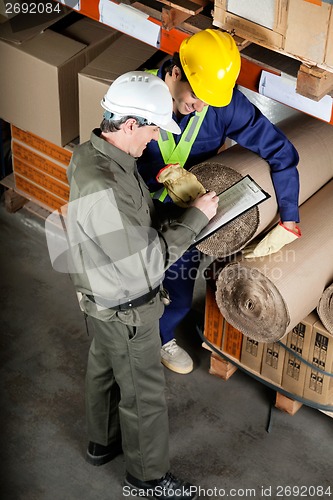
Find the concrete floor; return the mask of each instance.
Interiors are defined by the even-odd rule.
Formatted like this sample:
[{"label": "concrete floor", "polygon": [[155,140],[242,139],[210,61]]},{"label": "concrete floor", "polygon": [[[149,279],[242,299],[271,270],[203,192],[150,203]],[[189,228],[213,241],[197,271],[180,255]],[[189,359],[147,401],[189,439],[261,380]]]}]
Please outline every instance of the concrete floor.
[{"label": "concrete floor", "polygon": [[[0,493],[3,500],[117,500],[123,498],[122,482],[125,471],[123,457],[119,456],[113,462],[97,468],[85,463],[84,456],[87,443],[84,412],[84,377],[89,340],[69,277],[53,271],[48,258],[43,222],[23,209],[15,214],[6,213],[2,200],[0,207],[0,266],[1,308],[0,331],[1,442]],[[193,311],[178,333],[178,343],[187,347],[195,362],[195,370],[189,375],[177,375],[165,369],[170,420],[171,471],[203,488],[200,498],[300,498],[300,493],[288,494],[287,486],[315,486],[332,487],[333,441],[333,420],[317,410],[303,406],[294,417],[273,409],[270,433],[266,431],[270,407],[275,399],[275,392],[239,370],[226,382],[208,373],[210,353],[201,347],[201,342],[195,331],[195,323],[203,324],[205,282],[201,277],[197,283]],[[314,498],[330,498],[327,493],[304,491]]]}]

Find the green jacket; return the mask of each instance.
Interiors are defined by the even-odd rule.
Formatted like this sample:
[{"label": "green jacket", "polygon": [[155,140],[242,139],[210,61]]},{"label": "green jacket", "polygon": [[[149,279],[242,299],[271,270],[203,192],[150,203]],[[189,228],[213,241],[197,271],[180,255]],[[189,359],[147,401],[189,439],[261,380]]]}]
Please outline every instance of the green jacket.
[{"label": "green jacket", "polygon": [[[71,273],[76,290],[84,295],[80,304],[85,312],[103,320],[110,320],[116,312],[111,307],[143,295],[162,282],[164,271],[184,253],[197,235],[208,222],[208,218],[199,210],[194,207],[185,210],[177,220],[161,225],[158,219],[148,188],[138,173],[135,158],[120,150],[99,137],[99,129],[92,132],[90,141],[78,146],[75,151],[68,169],[68,178],[70,185],[70,200],[67,218],[68,235],[71,248],[71,257],[76,271]],[[137,325],[160,316],[164,310],[158,296],[154,300],[126,313],[117,313],[125,322]],[[99,306],[87,299],[86,295],[108,299],[109,308]]]}]

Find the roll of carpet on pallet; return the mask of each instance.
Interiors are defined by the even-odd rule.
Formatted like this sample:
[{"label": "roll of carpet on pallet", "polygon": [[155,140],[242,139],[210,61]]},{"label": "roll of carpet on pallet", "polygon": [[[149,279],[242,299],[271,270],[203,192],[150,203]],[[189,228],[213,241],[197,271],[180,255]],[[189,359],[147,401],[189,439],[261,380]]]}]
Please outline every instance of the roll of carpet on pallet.
[{"label": "roll of carpet on pallet", "polygon": [[319,300],[317,308],[317,312],[321,321],[327,330],[333,335],[333,283],[325,289],[322,295]]},{"label": "roll of carpet on pallet", "polygon": [[221,312],[228,322],[252,339],[263,342],[272,342],[281,338],[290,331],[305,317],[316,308],[319,300],[327,286],[333,281],[333,179],[323,187],[300,207],[302,222],[302,236],[276,253],[264,257],[248,259],[238,256],[221,270],[217,279],[216,301]]},{"label": "roll of carpet on pallet", "polygon": [[[278,209],[268,163],[259,156],[246,149],[236,145],[222,152],[208,161],[199,164],[191,168],[191,172],[193,172],[206,189],[214,190],[218,193],[229,187],[244,176],[248,174],[267,192],[271,195],[271,198],[228,224],[208,238],[197,245],[198,249],[208,255],[221,258],[229,256],[239,251],[250,242],[253,238],[278,221]],[[333,126],[316,119],[305,115],[286,119],[278,125],[297,149],[300,159],[298,167],[300,178],[300,189],[299,204],[303,203],[333,177]]]}]

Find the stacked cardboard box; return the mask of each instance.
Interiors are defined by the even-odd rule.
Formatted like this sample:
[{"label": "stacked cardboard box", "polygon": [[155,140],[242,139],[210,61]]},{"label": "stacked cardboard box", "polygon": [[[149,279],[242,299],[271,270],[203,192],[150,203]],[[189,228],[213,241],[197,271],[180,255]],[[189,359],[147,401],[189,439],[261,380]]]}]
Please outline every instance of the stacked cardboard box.
[{"label": "stacked cardboard box", "polygon": [[222,352],[233,358],[237,360],[241,360],[242,345],[243,341],[243,334],[229,323],[225,319],[224,321],[223,335],[222,342]]},{"label": "stacked cardboard box", "polygon": [[241,355],[240,360],[243,365],[250,368],[255,372],[260,373],[262,364],[264,346],[265,344],[257,341],[246,336],[244,336],[243,339]]},{"label": "stacked cardboard box", "polygon": [[224,319],[217,305],[215,298],[215,289],[213,284],[211,285],[207,283],[205,302],[205,318],[204,335],[207,340],[212,344],[219,349],[221,349],[222,343],[222,339],[224,323]]},{"label": "stacked cardboard box", "polygon": [[111,84],[117,77],[126,72],[133,71],[145,66],[145,62],[157,53],[157,49],[126,35],[122,35],[115,41],[87,66],[79,72],[79,106],[80,128],[80,143],[89,140],[91,132],[94,128],[99,126],[102,120],[102,109],[100,103],[103,97]]},{"label": "stacked cardboard box", "polygon": [[[311,313],[288,334],[286,343],[287,347],[306,360],[309,360],[309,351],[312,334],[313,326],[318,319],[317,315],[315,313]],[[305,380],[306,366],[298,357],[293,355],[293,353],[287,352],[285,358],[282,381],[282,385],[285,390],[291,393],[299,396],[303,396],[304,386]]]},{"label": "stacked cardboard box", "polygon": [[[207,286],[205,308],[205,323],[204,334],[207,340],[233,361],[234,359],[242,366],[263,379],[297,397],[326,406],[333,406],[333,377],[328,374],[333,372],[333,337],[320,322],[317,313],[313,312],[301,321],[291,332],[278,342],[268,343],[260,343],[244,335],[227,322],[220,312],[215,299],[215,289],[211,281]],[[215,363],[218,356],[214,355]],[[280,344],[285,344],[287,348]]]},{"label": "stacked cardboard box", "polygon": [[241,332],[228,323],[222,315],[217,305],[215,298],[215,289],[213,283],[207,283],[205,305],[205,319],[204,334],[208,341],[224,353],[229,356],[239,361],[240,360],[243,336]]},{"label": "stacked cardboard box", "polygon": [[[265,378],[269,380],[274,384],[281,385],[282,381],[282,376],[285,357],[286,352],[284,348],[280,343],[276,342],[263,344],[263,354],[261,370],[261,375]],[[280,341],[285,343],[285,338]]]},{"label": "stacked cardboard box", "polygon": [[13,168],[15,180],[15,187],[16,191],[25,197],[35,202],[47,210],[52,211],[59,208],[67,203],[69,198],[69,188],[67,180],[67,167],[72,156],[73,146],[69,145],[64,148],[58,146],[36,135],[18,128],[12,125],[11,129],[12,137]]},{"label": "stacked cardboard box", "polygon": [[[214,17],[213,24],[225,30],[230,31],[241,37],[263,46],[308,63],[333,71],[333,29],[332,2],[325,2],[309,0],[268,0],[264,3],[260,0],[249,2],[245,0],[215,0],[214,7]],[[300,36],[300,32],[306,34],[306,36]]]},{"label": "stacked cardboard box", "polygon": [[19,14],[12,19],[0,25],[0,57],[2,70],[0,74],[0,118],[22,129],[27,130],[61,147],[78,137],[79,131],[78,72],[107,47],[119,36],[119,32],[90,19],[82,18],[75,13],[67,15],[53,16],[49,14],[45,17],[29,15],[29,24],[24,16]]},{"label": "stacked cardboard box", "polygon": [[311,367],[307,366],[306,370],[303,397],[322,405],[333,405],[333,377],[322,373],[318,369],[331,374],[333,373],[333,337],[319,320],[313,325],[312,334],[309,350],[309,361],[313,366]]}]

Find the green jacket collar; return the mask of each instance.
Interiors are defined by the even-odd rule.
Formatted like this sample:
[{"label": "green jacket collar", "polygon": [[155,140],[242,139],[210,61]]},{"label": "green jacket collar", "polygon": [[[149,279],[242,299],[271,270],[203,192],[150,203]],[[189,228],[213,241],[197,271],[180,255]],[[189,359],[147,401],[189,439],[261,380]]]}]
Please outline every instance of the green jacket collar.
[{"label": "green jacket collar", "polygon": [[130,173],[134,171],[136,167],[136,159],[127,153],[121,150],[115,146],[109,143],[100,137],[100,129],[97,128],[92,131],[90,140],[93,147],[101,153],[120,165],[125,171]]}]

